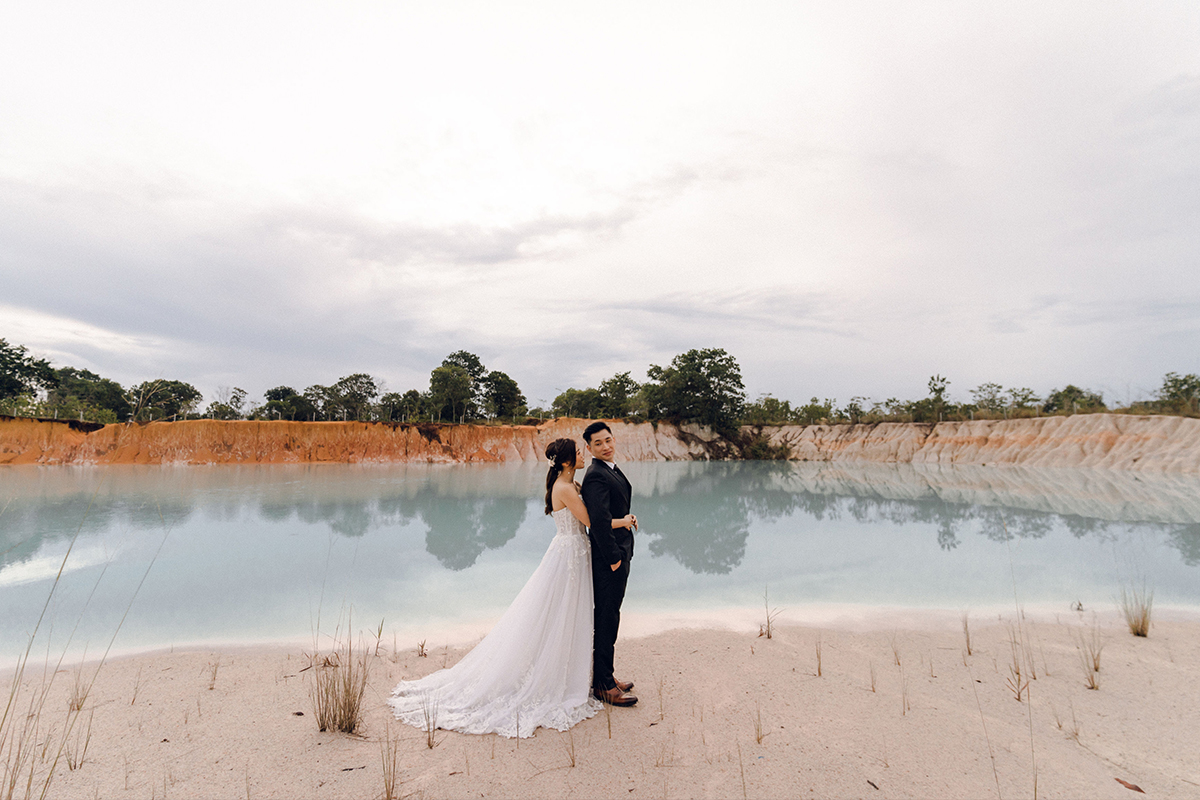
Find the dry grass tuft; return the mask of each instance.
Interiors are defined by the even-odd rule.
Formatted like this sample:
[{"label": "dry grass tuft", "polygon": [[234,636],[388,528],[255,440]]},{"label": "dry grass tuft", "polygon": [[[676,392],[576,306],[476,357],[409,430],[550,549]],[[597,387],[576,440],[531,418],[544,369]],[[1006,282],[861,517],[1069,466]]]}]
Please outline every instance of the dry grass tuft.
[{"label": "dry grass tuft", "polygon": [[822,676],[822,641],[819,634],[815,645],[816,663],[816,674],[818,678]]},{"label": "dry grass tuft", "polygon": [[1151,615],[1153,600],[1153,590],[1147,591],[1144,583],[1140,590],[1133,587],[1129,589],[1122,587],[1120,597],[1120,608],[1131,633],[1135,636],[1147,637],[1151,621]]},{"label": "dry grass tuft", "polygon": [[1011,660],[1008,665],[1009,676],[1006,680],[1006,684],[1013,693],[1018,703],[1022,701],[1029,684],[1028,674],[1025,670],[1025,655],[1022,643],[1011,623],[1008,627]]},{"label": "dry grass tuft", "polygon": [[763,740],[770,733],[764,731],[761,713],[761,709],[757,700],[755,704],[754,732],[756,743],[762,744]]},{"label": "dry grass tuft", "polygon": [[422,700],[422,707],[424,723],[425,739],[427,749],[432,749],[437,745],[436,736],[436,732],[438,729],[438,707],[436,701],[426,694]]},{"label": "dry grass tuft", "polygon": [[874,662],[870,660],[869,664],[870,680],[870,684],[872,693],[876,693],[876,672]]},{"label": "dry grass tuft", "polygon": [[897,667],[901,666],[901,660],[897,638],[897,632],[894,630],[888,634],[889,643],[893,654],[894,662]]},{"label": "dry grass tuft", "polygon": [[312,679],[310,686],[310,696],[319,731],[333,730],[348,733],[354,733],[361,721],[364,695],[369,671],[369,662],[365,650],[361,655],[355,656],[351,639],[348,635],[345,645],[338,645],[335,639],[335,649],[329,654],[318,654],[313,657]]},{"label": "dry grass tuft", "polygon": [[214,690],[220,664],[219,660],[208,665],[209,673],[209,677],[208,690]]},{"label": "dry grass tuft", "polygon": [[83,663],[81,662],[74,671],[72,688],[68,706],[70,712],[77,713],[81,711],[87,699],[90,689],[90,685],[83,675]]},{"label": "dry grass tuft", "polygon": [[1101,655],[1105,642],[1100,632],[1098,624],[1093,615],[1093,624],[1087,635],[1080,631],[1075,632],[1076,646],[1087,689],[1098,690],[1098,674],[1100,670]]},{"label": "dry grass tuft", "polygon": [[422,641],[418,643],[416,653],[418,657],[427,657],[428,653],[426,649],[426,640],[422,640]]},{"label": "dry grass tuft", "polygon": [[94,716],[94,708],[89,714],[86,729],[80,729],[73,742],[69,741],[64,749],[65,759],[69,770],[73,771],[82,766],[86,757],[86,753],[92,737],[92,724]]},{"label": "dry grass tuft", "polygon": [[399,739],[393,733],[390,725],[385,719],[385,734],[384,739],[380,741],[383,781],[384,790],[383,795],[384,800],[396,800],[399,796],[396,792],[398,781],[398,759]]},{"label": "dry grass tuft", "polygon": [[773,628],[774,622],[781,610],[777,608],[771,608],[769,604],[768,588],[764,587],[764,596],[765,624],[760,625],[760,629],[759,636],[769,639],[773,638]]}]

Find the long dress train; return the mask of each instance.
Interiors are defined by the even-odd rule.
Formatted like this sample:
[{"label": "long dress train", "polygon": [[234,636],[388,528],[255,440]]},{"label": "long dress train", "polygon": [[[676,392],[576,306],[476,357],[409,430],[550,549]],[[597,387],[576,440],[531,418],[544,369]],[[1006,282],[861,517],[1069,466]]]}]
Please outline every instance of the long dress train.
[{"label": "long dress train", "polygon": [[399,720],[424,730],[431,719],[433,727],[467,733],[496,733],[508,737],[529,737],[538,726],[562,731],[597,713],[601,706],[591,695],[593,607],[589,541],[584,527],[566,507],[552,514],[557,530],[543,559],[522,590],[489,634],[456,665],[413,681],[401,681],[388,701]]}]

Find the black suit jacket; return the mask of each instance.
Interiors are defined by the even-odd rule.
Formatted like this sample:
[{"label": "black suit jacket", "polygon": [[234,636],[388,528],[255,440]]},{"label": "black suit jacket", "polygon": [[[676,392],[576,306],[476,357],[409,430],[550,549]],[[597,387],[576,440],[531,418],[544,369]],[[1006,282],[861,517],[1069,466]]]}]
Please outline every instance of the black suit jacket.
[{"label": "black suit jacket", "polygon": [[611,524],[614,518],[618,519],[630,513],[632,488],[628,480],[607,465],[593,460],[582,481],[581,492],[590,520],[589,537],[592,543],[594,562],[611,565],[623,560],[629,562],[633,553],[634,541],[632,529],[623,527],[614,529]]}]

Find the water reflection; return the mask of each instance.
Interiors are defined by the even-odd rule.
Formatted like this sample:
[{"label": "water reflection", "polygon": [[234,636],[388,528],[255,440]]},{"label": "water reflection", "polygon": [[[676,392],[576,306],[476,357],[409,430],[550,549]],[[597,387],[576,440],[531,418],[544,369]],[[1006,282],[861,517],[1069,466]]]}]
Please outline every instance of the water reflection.
[{"label": "water reflection", "polygon": [[[0,636],[0,655],[10,652],[36,619],[73,536],[79,530],[54,607],[59,631],[81,630],[81,640],[112,630],[162,544],[122,634],[127,644],[306,636],[322,608],[354,607],[355,618],[435,626],[496,618],[544,554],[554,526],[541,512],[544,472],[524,465],[204,467],[11,468],[0,470]],[[633,508],[642,524],[629,598],[630,609],[643,612],[754,605],[769,582],[772,599],[795,610],[811,603],[907,604],[957,608],[1012,601],[1014,572],[1025,600],[1107,602],[1133,569],[1152,576],[1157,600],[1200,607],[1200,477],[1077,470],[812,464],[687,462],[623,464],[636,490]]]},{"label": "water reflection", "polygon": [[[1193,476],[1025,468],[925,467],[918,465],[841,465],[779,462],[715,463],[631,463],[627,469],[636,488],[635,505],[651,556],[671,558],[696,575],[723,575],[742,565],[753,525],[786,518],[816,524],[846,519],[865,524],[933,526],[939,549],[953,552],[970,535],[996,542],[1044,538],[1059,524],[1076,537],[1110,541],[1137,534],[1161,533],[1187,566],[1200,566],[1200,480]],[[78,529],[85,538],[113,530],[162,530],[177,527],[197,513],[215,521],[239,520],[249,510],[268,523],[323,525],[335,536],[357,539],[372,531],[417,523],[425,529],[425,550],[447,569],[458,571],[472,567],[484,551],[505,547],[540,503],[541,474],[528,468],[406,465],[397,467],[41,468],[4,470],[0,498],[0,569],[30,559],[49,542],[69,540]]]}]

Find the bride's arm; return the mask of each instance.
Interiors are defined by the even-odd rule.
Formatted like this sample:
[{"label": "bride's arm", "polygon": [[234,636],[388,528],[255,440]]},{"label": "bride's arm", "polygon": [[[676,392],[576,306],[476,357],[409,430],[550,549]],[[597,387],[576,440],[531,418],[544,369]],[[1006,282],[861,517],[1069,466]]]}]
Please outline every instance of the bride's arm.
[{"label": "bride's arm", "polygon": [[562,500],[565,506],[570,509],[573,515],[586,527],[590,527],[590,522],[588,513],[585,505],[579,493],[573,486],[569,487],[563,484],[559,483],[554,486],[554,493],[557,498]]}]

